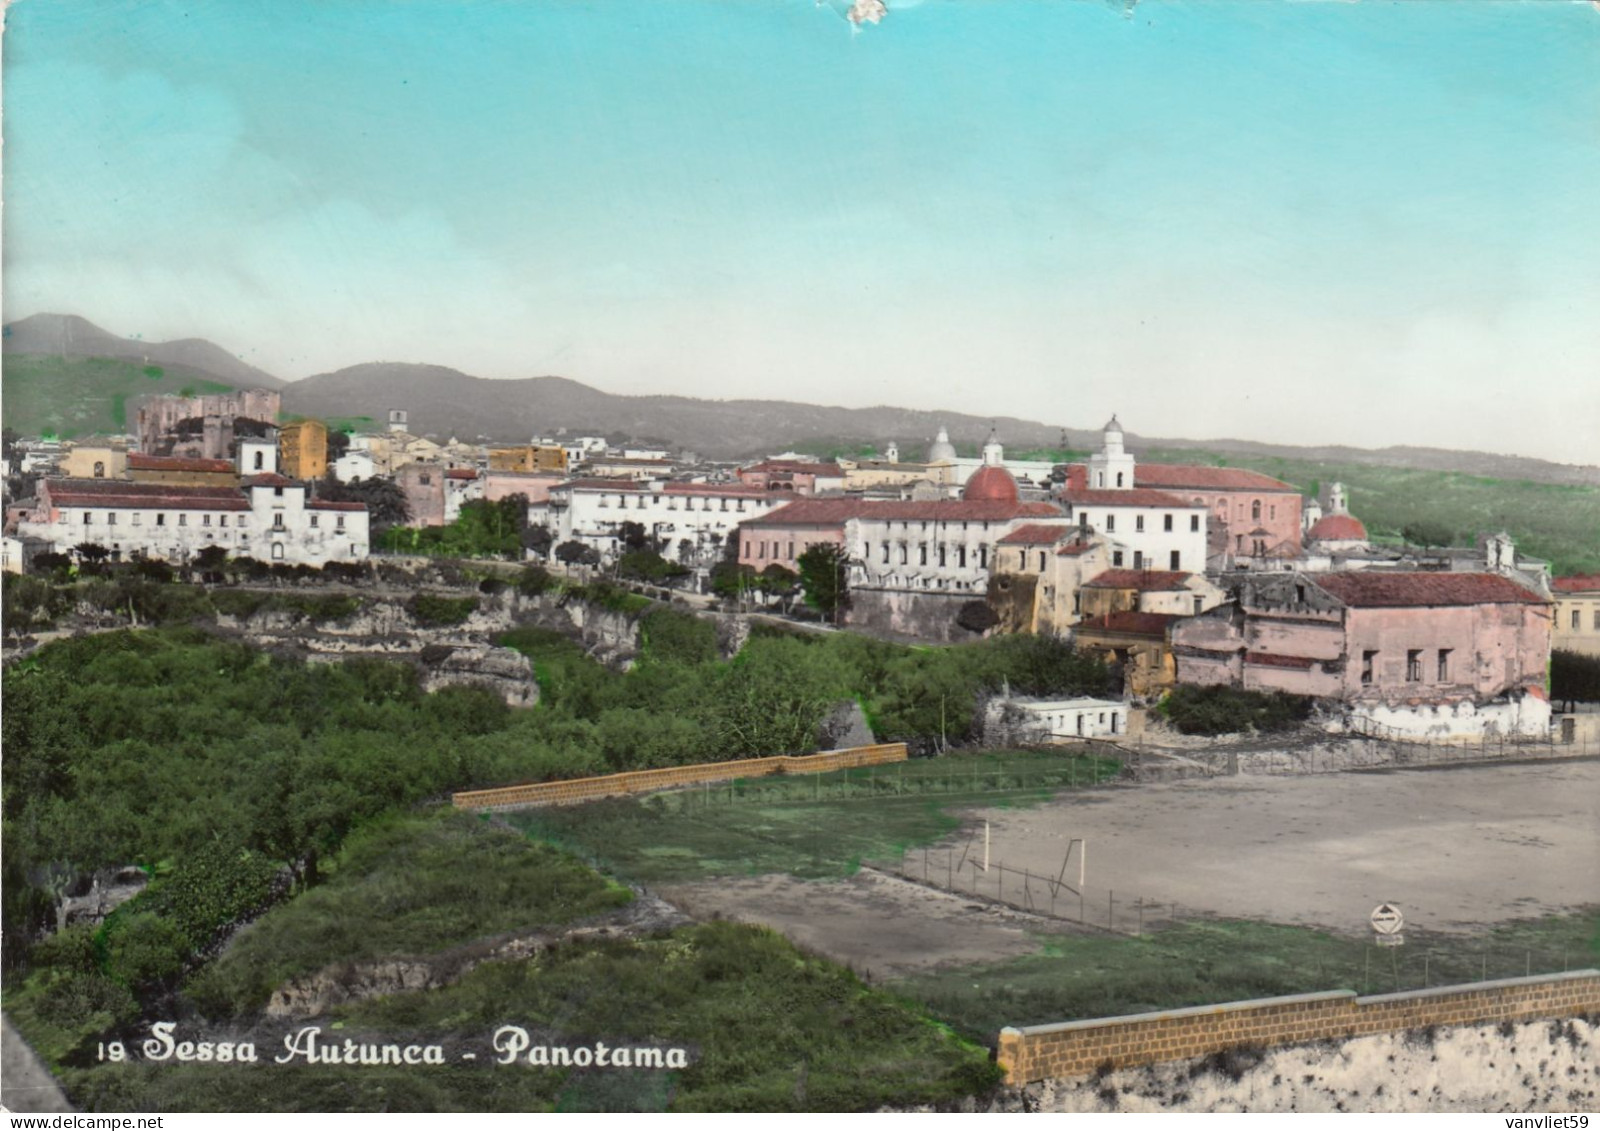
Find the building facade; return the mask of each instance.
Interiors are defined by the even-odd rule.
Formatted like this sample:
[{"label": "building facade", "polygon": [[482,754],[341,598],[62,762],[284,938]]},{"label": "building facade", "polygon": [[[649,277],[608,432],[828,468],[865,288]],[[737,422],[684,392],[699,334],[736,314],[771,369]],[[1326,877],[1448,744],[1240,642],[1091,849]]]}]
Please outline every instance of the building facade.
[{"label": "building facade", "polygon": [[1600,657],[1600,573],[1555,578],[1550,583],[1555,598],[1552,649]]},{"label": "building facade", "polygon": [[321,479],[326,473],[328,466],[328,428],[319,420],[304,419],[281,425],[278,435],[281,473],[292,479],[301,480]]}]

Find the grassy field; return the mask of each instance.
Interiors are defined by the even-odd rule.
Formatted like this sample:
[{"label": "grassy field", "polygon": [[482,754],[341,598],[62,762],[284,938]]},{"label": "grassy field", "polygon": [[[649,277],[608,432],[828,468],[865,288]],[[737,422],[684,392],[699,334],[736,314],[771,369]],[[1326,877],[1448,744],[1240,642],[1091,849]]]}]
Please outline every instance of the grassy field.
[{"label": "grassy field", "polygon": [[947,970],[891,983],[889,988],[928,1007],[934,1016],[974,1039],[992,1042],[1001,1027],[1110,1016],[1271,996],[1341,989],[1374,993],[1600,966],[1600,915],[1600,911],[1510,923],[1474,937],[1424,935],[1409,931],[1405,947],[1387,948],[1314,930],[1247,921],[1197,920],[1139,938],[1100,936],[1041,936],[1038,954],[997,964]]},{"label": "grassy field", "polygon": [[129,407],[137,397],[156,394],[192,395],[231,392],[232,386],[182,371],[117,359],[95,358],[64,358],[46,355],[6,354],[3,370],[4,425],[26,436],[52,434],[63,439],[98,434],[119,434],[127,431]]},{"label": "grassy field", "polygon": [[1399,542],[1401,530],[1410,523],[1428,522],[1454,532],[1456,545],[1473,545],[1478,533],[1506,530],[1515,538],[1521,553],[1550,561],[1556,574],[1600,570],[1600,487],[1571,486],[1473,476],[1459,473],[1351,463],[1336,464],[1269,457],[1220,457],[1206,451],[1175,450],[1149,452],[1149,462],[1209,464],[1245,468],[1276,477],[1311,495],[1337,480],[1348,488],[1350,512],[1363,521],[1374,541]]},{"label": "grassy field", "polygon": [[971,806],[1037,805],[1064,788],[1084,788],[1117,775],[1121,767],[1115,760],[1037,751],[999,751],[948,756],[828,774],[754,779],[665,794],[510,814],[508,820],[534,837],[561,846],[629,883],[658,884],[723,876],[786,873],[805,878],[841,877],[853,873],[863,859],[897,859],[908,847],[935,842],[960,826],[955,812]]}]

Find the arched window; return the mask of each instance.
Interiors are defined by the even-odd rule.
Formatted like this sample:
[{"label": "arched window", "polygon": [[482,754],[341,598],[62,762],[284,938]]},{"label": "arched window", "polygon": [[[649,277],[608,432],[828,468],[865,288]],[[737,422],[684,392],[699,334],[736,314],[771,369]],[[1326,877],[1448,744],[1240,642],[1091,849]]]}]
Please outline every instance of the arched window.
[{"label": "arched window", "polygon": [[264,453],[258,450],[254,454],[254,459],[253,466],[254,470],[264,470]]},{"label": "arched window", "polygon": [[1251,516],[1253,520],[1259,521],[1261,518],[1262,506],[1261,501],[1258,499],[1253,501],[1252,506],[1252,511]]},{"label": "arched window", "polygon": [[1118,472],[1116,476],[1116,487],[1121,488],[1124,484],[1124,473]]},{"label": "arched window", "polygon": [[93,478],[105,478],[105,465],[103,461],[96,461],[93,466]]}]

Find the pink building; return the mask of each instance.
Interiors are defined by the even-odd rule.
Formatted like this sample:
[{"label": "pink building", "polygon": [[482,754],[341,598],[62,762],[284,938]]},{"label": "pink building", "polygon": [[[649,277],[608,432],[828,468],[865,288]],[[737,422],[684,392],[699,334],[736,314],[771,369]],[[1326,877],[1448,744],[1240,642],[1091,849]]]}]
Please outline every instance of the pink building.
[{"label": "pink building", "polygon": [[798,571],[798,557],[813,545],[830,544],[843,548],[845,541],[845,523],[871,505],[860,499],[797,499],[765,515],[747,520],[739,525],[739,563],[759,571],[774,563],[793,571]]},{"label": "pink building", "polygon": [[548,500],[550,488],[567,481],[567,475],[542,472],[512,471],[490,469],[482,473],[481,480],[484,500],[493,502],[519,494],[526,496],[530,504],[544,503]]},{"label": "pink building", "polygon": [[796,495],[809,496],[821,491],[842,490],[845,479],[843,470],[837,463],[822,463],[788,460],[767,460],[739,470],[738,477],[746,486],[772,491],[793,491]]},{"label": "pink building", "polygon": [[1447,708],[1457,717],[1475,714],[1471,706],[1502,698],[1545,700],[1544,687],[1551,644],[1551,603],[1542,596],[1501,575],[1480,573],[1384,572],[1366,570],[1320,575],[1270,575],[1248,580],[1237,601],[1174,625],[1172,637],[1180,683],[1229,685],[1346,700],[1358,706],[1399,711]]}]

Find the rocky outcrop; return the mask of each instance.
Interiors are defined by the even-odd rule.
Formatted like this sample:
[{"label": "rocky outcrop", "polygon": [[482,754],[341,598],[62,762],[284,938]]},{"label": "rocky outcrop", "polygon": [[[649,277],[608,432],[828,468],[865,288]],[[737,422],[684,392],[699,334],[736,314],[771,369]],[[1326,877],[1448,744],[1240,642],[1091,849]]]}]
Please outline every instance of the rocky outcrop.
[{"label": "rocky outcrop", "polygon": [[456,948],[430,956],[335,964],[312,975],[290,980],[275,990],[264,1012],[267,1018],[297,1020],[318,1016],[339,1005],[378,996],[436,988],[453,983],[484,962],[524,959],[555,946],[588,940],[635,937],[668,930],[690,923],[689,918],[661,899],[642,894],[618,910],[563,929],[525,933]]}]

